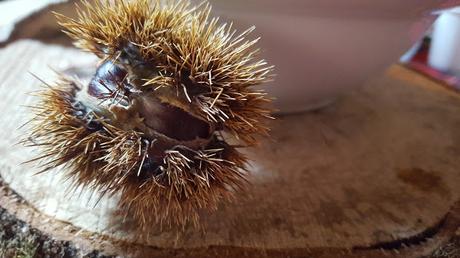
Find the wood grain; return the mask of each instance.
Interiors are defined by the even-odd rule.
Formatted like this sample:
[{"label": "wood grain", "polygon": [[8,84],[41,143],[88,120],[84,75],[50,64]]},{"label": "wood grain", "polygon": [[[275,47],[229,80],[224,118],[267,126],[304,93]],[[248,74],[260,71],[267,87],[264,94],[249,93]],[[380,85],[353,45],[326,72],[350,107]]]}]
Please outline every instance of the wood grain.
[{"label": "wood grain", "polygon": [[[417,77],[403,81],[386,76],[376,79],[361,89],[340,98],[336,103],[319,111],[280,117],[274,123],[270,139],[265,140],[261,146],[247,151],[252,160],[250,179],[253,185],[249,192],[234,204],[224,205],[214,214],[202,214],[203,230],[189,228],[184,232],[158,229],[148,236],[140,236],[135,232],[119,231],[120,218],[116,216],[116,198],[103,197],[97,205],[98,194],[83,189],[81,193],[67,193],[68,182],[63,182],[61,175],[63,168],[57,168],[51,173],[33,175],[37,170],[36,166],[22,163],[41,151],[14,144],[25,134],[24,129],[18,129],[30,116],[25,106],[34,102],[34,98],[26,93],[39,89],[41,82],[27,72],[29,71],[50,83],[55,76],[49,66],[57,70],[94,65],[93,57],[73,49],[45,45],[32,41],[20,41],[0,50],[1,84],[0,120],[2,127],[0,134],[0,174],[6,183],[41,214],[83,230],[133,245],[162,248],[168,250],[193,250],[211,247],[254,248],[258,250],[308,250],[325,248],[343,250],[397,249],[407,244],[418,246],[433,238],[430,249],[455,233],[458,226],[458,218],[449,214],[457,211],[456,204],[460,196],[460,173],[458,166],[460,159],[460,101],[456,95],[424,87],[414,86],[411,81],[423,80]],[[390,70],[390,75],[404,74],[403,79],[414,75],[398,67]],[[32,217],[29,222],[41,227]],[[442,233],[443,238],[435,238]]]}]

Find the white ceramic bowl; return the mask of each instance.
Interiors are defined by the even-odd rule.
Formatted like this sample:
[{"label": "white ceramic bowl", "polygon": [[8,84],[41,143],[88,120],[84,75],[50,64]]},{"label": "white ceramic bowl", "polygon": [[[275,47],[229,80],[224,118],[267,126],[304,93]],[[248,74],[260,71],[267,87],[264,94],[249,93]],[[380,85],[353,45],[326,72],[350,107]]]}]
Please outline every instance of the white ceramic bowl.
[{"label": "white ceramic bowl", "polygon": [[383,71],[385,67],[396,61],[417,40],[421,37],[429,22],[420,22],[423,17],[429,17],[432,9],[454,5],[460,1],[419,0],[302,0],[210,0],[214,13],[220,16],[223,20],[234,21],[235,27],[241,30],[256,25],[255,35],[263,36],[259,45],[263,49],[262,56],[275,66],[277,75],[274,82],[267,85],[271,94],[277,98],[276,105],[283,112],[292,112],[310,109],[329,102],[345,91],[361,85],[369,77]]}]

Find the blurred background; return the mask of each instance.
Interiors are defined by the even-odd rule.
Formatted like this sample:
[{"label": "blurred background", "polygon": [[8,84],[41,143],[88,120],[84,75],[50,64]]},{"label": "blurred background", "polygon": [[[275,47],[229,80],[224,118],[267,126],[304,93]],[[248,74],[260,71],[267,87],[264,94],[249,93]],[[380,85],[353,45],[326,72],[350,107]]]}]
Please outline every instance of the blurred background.
[{"label": "blurred background", "polygon": [[[213,14],[221,17],[222,22],[233,22],[235,28],[241,31],[253,25],[257,26],[254,36],[262,35],[259,45],[262,50],[261,55],[276,67],[276,80],[266,85],[269,92],[276,97],[275,104],[282,114],[314,109],[331,103],[339,96],[361,85],[371,77],[382,73],[407,51],[411,49],[400,61],[409,67],[453,87],[457,87],[457,75],[460,64],[459,23],[460,11],[455,6],[460,4],[459,0],[381,0],[377,1],[359,0],[338,1],[296,0],[283,1],[269,0],[237,1],[216,1],[210,1],[213,7]],[[73,1],[65,0],[2,0],[0,4],[0,44],[4,45],[15,40],[29,38],[48,43],[71,46],[71,42],[60,30],[51,11],[55,11],[70,16],[75,16]]]}]

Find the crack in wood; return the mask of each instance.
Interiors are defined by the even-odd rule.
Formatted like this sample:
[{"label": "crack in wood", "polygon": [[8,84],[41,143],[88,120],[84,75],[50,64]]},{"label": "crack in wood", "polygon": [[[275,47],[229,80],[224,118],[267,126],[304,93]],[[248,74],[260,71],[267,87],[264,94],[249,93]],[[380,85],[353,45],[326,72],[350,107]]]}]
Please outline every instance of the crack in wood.
[{"label": "crack in wood", "polygon": [[370,246],[356,246],[351,249],[354,251],[377,250],[398,250],[406,248],[413,248],[418,247],[428,242],[429,240],[437,238],[441,239],[445,237],[444,241],[450,239],[460,227],[460,201],[456,201],[451,208],[448,213],[441,218],[439,222],[419,233],[415,235],[407,237],[401,238],[391,241],[384,241],[369,245]]},{"label": "crack in wood", "polygon": [[401,238],[391,241],[385,241],[376,243],[369,246],[357,246],[353,247],[353,250],[370,250],[375,249],[382,250],[395,250],[400,249],[422,244],[434,237],[439,233],[446,223],[447,217],[447,213],[440,221],[433,226],[429,227],[423,231],[415,235],[403,238]]}]

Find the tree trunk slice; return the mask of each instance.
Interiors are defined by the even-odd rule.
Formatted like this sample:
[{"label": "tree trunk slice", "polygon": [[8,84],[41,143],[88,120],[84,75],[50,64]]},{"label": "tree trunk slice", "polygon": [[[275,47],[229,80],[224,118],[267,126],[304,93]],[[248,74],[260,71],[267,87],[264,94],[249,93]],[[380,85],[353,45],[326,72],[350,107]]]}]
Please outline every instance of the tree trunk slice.
[{"label": "tree trunk slice", "polygon": [[[14,190],[27,203],[18,203],[10,200],[17,198],[4,193],[0,196],[0,204],[26,222],[59,238],[69,238],[89,248],[101,248],[107,251],[124,253],[132,251],[161,255],[191,253],[199,256],[244,254],[257,257],[262,253],[275,256],[286,254],[299,257],[308,254],[320,257],[382,255],[385,250],[394,256],[409,257],[428,253],[455,234],[460,224],[460,170],[460,99],[456,94],[437,89],[437,85],[400,67],[392,68],[387,76],[376,79],[364,87],[343,97],[331,106],[315,112],[280,117],[274,122],[270,140],[266,139],[258,148],[246,150],[251,159],[250,178],[252,185],[248,193],[232,204],[224,205],[214,214],[203,213],[202,220],[203,230],[188,228],[184,232],[156,229],[148,237],[119,228],[121,218],[116,215],[117,197],[100,197],[97,192],[81,189],[76,192],[68,192],[68,186],[72,183],[63,181],[63,168],[57,168],[52,172],[34,175],[38,170],[35,165],[22,163],[40,154],[40,150],[28,148],[16,144],[24,135],[24,128],[17,129],[30,118],[26,107],[36,100],[26,93],[40,89],[40,81],[30,75],[28,70],[46,82],[53,82],[55,75],[51,68],[61,71],[80,66],[94,66],[94,57],[74,49],[45,45],[32,41],[20,41],[0,50],[1,84],[0,120],[3,127],[0,133],[0,175],[6,184],[2,187]],[[426,86],[419,87],[409,81],[417,81]]]}]

